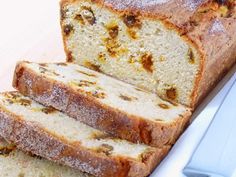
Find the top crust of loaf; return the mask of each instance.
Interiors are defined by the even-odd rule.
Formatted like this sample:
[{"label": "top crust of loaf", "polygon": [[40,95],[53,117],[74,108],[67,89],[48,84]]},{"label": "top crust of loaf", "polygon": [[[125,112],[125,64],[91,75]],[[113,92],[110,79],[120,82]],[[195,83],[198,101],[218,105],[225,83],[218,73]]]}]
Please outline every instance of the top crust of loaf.
[{"label": "top crust of loaf", "polygon": [[[198,1],[192,0],[164,0],[150,1],[146,0],[142,1],[124,0],[92,0],[91,2],[95,3],[102,8],[107,8],[120,15],[127,14],[135,14],[139,15],[140,19],[148,18],[161,20],[167,29],[173,29],[179,33],[183,39],[198,51],[200,58],[200,65],[199,72],[196,77],[193,91],[191,95],[191,100],[188,106],[195,108],[201,100],[212,88],[223,75],[236,61],[235,57],[236,55],[236,1],[230,0],[224,3],[218,3],[221,1],[213,0],[202,0]],[[66,5],[84,1],[85,0],[61,0],[61,7],[68,6]],[[65,44],[65,52],[67,50]],[[64,37],[64,43],[65,41],[65,35]]]}]

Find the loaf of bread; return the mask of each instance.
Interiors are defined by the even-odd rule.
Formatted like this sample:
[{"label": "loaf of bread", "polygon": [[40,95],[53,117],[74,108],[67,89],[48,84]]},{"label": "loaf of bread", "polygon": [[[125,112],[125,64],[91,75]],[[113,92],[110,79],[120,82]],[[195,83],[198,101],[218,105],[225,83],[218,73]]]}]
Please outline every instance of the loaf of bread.
[{"label": "loaf of bread", "polygon": [[19,150],[12,144],[7,143],[5,140],[0,137],[0,177],[91,177],[93,176],[76,170],[56,164],[37,156],[30,154],[23,153],[23,152]]},{"label": "loaf of bread", "polygon": [[98,0],[62,0],[61,5],[61,23],[66,54],[68,60],[105,73],[144,89],[152,91],[164,98],[170,100],[195,108],[199,102],[212,88],[223,75],[236,61],[236,0],[223,1],[209,0]]},{"label": "loaf of bread", "polygon": [[57,162],[96,176],[103,177],[143,177],[148,175],[165,156],[168,152],[170,148],[169,146],[164,146],[161,148],[155,148],[141,144],[134,144],[124,140],[114,138],[100,131],[81,123],[50,107],[45,107],[27,97],[23,96],[17,92],[9,92],[0,94],[0,135],[9,142],[13,142],[20,149],[45,158],[52,161]]},{"label": "loaf of bread", "polygon": [[131,85],[120,81],[105,75],[75,64],[65,63],[42,63],[42,64],[26,62],[19,62],[16,68],[13,86],[23,94],[28,96],[44,105],[53,107],[86,124],[104,131],[114,136],[134,142],[139,142],[159,147],[168,144],[174,144],[176,140],[189,122],[191,113],[189,109],[178,104],[172,104],[162,100],[154,94],[137,88]]}]

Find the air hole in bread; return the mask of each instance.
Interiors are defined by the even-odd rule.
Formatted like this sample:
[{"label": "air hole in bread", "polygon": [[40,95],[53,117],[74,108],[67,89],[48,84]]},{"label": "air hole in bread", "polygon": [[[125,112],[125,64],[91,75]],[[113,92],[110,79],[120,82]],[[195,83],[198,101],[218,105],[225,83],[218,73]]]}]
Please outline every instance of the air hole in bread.
[{"label": "air hole in bread", "polygon": [[152,73],[153,71],[153,61],[152,60],[153,58],[151,54],[146,53],[141,56],[141,61],[143,68],[147,71]]},{"label": "air hole in bread", "polygon": [[91,7],[82,6],[81,9],[82,7],[81,16],[91,25],[92,25],[96,23],[96,18],[94,13]]}]

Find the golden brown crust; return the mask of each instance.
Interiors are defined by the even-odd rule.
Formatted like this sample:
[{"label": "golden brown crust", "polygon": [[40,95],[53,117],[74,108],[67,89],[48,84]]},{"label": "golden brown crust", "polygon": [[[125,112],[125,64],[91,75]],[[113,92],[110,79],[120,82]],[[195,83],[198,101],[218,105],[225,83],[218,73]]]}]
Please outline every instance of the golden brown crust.
[{"label": "golden brown crust", "polygon": [[48,132],[41,127],[39,125],[24,121],[23,118],[13,114],[2,107],[0,107],[0,134],[4,139],[17,145],[18,148],[24,151],[29,152],[59,163],[64,164],[76,169],[87,172],[96,176],[107,177],[113,176],[116,177],[124,177],[128,176],[132,177],[141,176],[147,176],[154,168],[165,156],[168,152],[170,147],[167,146],[162,149],[158,149],[145,153],[147,157],[143,162],[128,158],[119,156],[107,156],[103,154],[98,154],[91,150],[85,148],[78,143],[73,142],[69,142],[61,137],[58,137],[52,133]]},{"label": "golden brown crust", "polygon": [[165,145],[173,144],[180,135],[179,127],[181,127],[181,121],[187,123],[191,117],[191,112],[186,111],[184,115],[180,115],[180,117],[173,121],[168,123],[159,121],[156,122],[132,115],[126,113],[101,103],[90,96],[82,94],[68,86],[41,76],[25,66],[23,61],[16,66],[13,84],[14,87],[19,90],[22,94],[26,95],[47,106],[51,106],[86,124],[107,132],[114,136],[134,142],[140,142],[154,146],[161,147]]},{"label": "golden brown crust", "polygon": [[[198,52],[200,57],[200,67],[195,79],[192,93],[190,97],[190,102],[188,106],[195,108],[205,96],[224,75],[235,62],[236,50],[236,34],[235,30],[236,26],[236,2],[231,0],[225,2],[220,4],[218,0],[202,0],[198,1],[186,0],[176,0],[158,1],[144,1],[122,0],[90,0],[95,3],[96,3],[103,8],[105,7],[120,15],[130,13],[135,13],[139,15],[141,19],[147,18],[157,20],[161,20],[168,29],[172,29],[178,32],[181,37],[191,46],[195,48]],[[224,32],[217,34],[211,34],[211,26],[215,20],[219,20],[225,27]],[[77,3],[83,0],[61,0],[61,9],[68,4]],[[67,50],[65,44],[65,50],[68,55],[69,50]],[[223,35],[227,33],[229,38]],[[225,12],[221,10],[225,8]],[[63,35],[65,43],[65,36]],[[221,55],[219,57],[219,50]]]}]

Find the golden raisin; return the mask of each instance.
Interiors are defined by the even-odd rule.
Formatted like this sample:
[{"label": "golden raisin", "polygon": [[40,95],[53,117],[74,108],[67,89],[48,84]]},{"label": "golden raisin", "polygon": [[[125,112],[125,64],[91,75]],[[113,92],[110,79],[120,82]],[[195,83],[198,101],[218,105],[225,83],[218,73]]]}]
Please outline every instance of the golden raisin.
[{"label": "golden raisin", "polygon": [[85,25],[85,22],[81,14],[77,14],[74,18],[76,20],[82,25]]},{"label": "golden raisin", "polygon": [[107,155],[110,155],[111,154],[113,149],[115,149],[113,147],[107,144],[103,144],[99,147],[98,148],[96,151],[99,153],[103,153]]},{"label": "golden raisin", "polygon": [[166,90],[166,95],[168,99],[175,100],[177,97],[177,93],[176,88],[171,88]]},{"label": "golden raisin", "polygon": [[145,53],[145,54],[141,56],[141,62],[144,69],[149,72],[153,72],[153,63],[152,58],[153,58],[151,54],[149,54]]},{"label": "golden raisin", "polygon": [[110,25],[106,25],[108,26],[106,27],[110,37],[112,38],[116,38],[117,37],[119,33],[119,29],[118,25],[114,24],[108,24]]},{"label": "golden raisin", "polygon": [[56,112],[56,109],[50,106],[51,107],[48,107],[42,108],[42,112],[44,112],[46,114],[50,114]]},{"label": "golden raisin", "polygon": [[190,64],[194,64],[195,62],[194,55],[192,49],[189,49],[188,52],[187,57]]},{"label": "golden raisin", "polygon": [[100,66],[94,64],[88,61],[84,62],[84,65],[89,68],[96,71],[101,72],[100,67]]},{"label": "golden raisin", "polygon": [[82,74],[86,75],[90,77],[97,77],[95,74],[89,73],[82,71],[78,70],[76,71]]},{"label": "golden raisin", "polygon": [[135,99],[136,101],[137,99],[137,98],[129,96],[127,96],[122,94],[121,93],[119,97],[124,100],[127,101],[131,101]]},{"label": "golden raisin", "polygon": [[133,15],[124,15],[123,17],[123,21],[126,25],[128,28],[135,28],[133,27],[137,28],[141,28],[142,25],[140,20],[137,16]]},{"label": "golden raisin", "polygon": [[74,32],[74,29],[72,25],[68,24],[66,26],[65,24],[63,31],[66,36],[68,36],[73,30]]},{"label": "golden raisin", "polygon": [[11,146],[13,147],[4,147],[0,148],[0,155],[6,156],[10,154],[15,148],[15,146]]},{"label": "golden raisin", "polygon": [[161,103],[157,105],[163,109],[169,109],[169,106],[167,104]]}]

